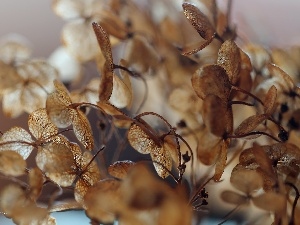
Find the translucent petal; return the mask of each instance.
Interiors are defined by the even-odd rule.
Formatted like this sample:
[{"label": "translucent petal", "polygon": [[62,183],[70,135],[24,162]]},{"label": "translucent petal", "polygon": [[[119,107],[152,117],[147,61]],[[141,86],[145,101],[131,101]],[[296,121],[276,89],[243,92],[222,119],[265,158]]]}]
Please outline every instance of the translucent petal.
[{"label": "translucent petal", "polygon": [[74,133],[77,138],[84,146],[87,150],[92,150],[94,147],[94,140],[92,130],[89,122],[86,116],[82,111],[79,110],[75,111],[77,112],[75,116],[74,115],[72,123],[73,125],[73,129]]},{"label": "translucent petal", "polygon": [[85,6],[84,1],[80,0],[75,1],[69,0],[55,0],[52,5],[54,12],[58,15],[64,19],[73,19],[84,16],[83,15],[84,7]]},{"label": "translucent petal", "polygon": [[38,167],[44,172],[46,176],[56,183],[64,187],[72,185],[75,179],[76,175],[76,164],[73,153],[70,149],[70,146],[63,143],[54,142],[50,142],[40,147],[36,157],[36,162]]},{"label": "translucent petal", "polygon": [[54,93],[49,94],[46,103],[46,109],[49,116],[51,120],[54,124],[60,128],[64,128],[70,125],[71,125],[76,110],[67,107],[72,103],[72,102],[67,89],[66,88],[63,84],[56,80],[55,79],[54,84],[56,89]]},{"label": "translucent petal", "polygon": [[14,66],[8,65],[0,60],[0,80],[1,78],[0,87],[0,94],[2,94],[8,91],[8,92],[14,90],[17,84],[21,82],[21,79],[16,70]]},{"label": "translucent petal", "polygon": [[67,50],[65,47],[61,46],[55,50],[51,54],[48,59],[49,64],[56,68],[58,70],[59,74],[59,78],[62,82],[67,83],[78,80],[80,77],[82,73],[81,65],[79,63]]},{"label": "translucent petal", "polygon": [[94,33],[91,25],[83,21],[79,21],[77,20],[67,24],[63,27],[62,34],[63,43],[66,48],[74,58],[81,62],[84,62],[89,61],[95,58],[99,51],[97,47],[97,40]]},{"label": "translucent petal", "polygon": [[58,133],[58,129],[52,122],[48,116],[46,109],[42,108],[37,110],[36,110],[29,115],[28,120],[28,124],[29,130],[33,136],[37,139],[41,139],[46,140],[51,137],[52,137]]},{"label": "translucent petal", "polygon": [[12,64],[15,62],[17,62],[25,60],[29,58],[31,54],[31,50],[29,48],[30,43],[28,43],[28,40],[24,37],[20,35],[16,34],[10,34],[0,39],[0,60],[8,64]]},{"label": "translucent petal", "polygon": [[[119,108],[124,108],[128,106],[129,106],[132,100],[132,91],[131,86],[128,87],[123,80],[118,77],[119,76],[114,75],[113,78],[113,90],[109,100],[113,105]],[[128,75],[127,76],[128,78]]]},{"label": "translucent petal", "polygon": [[132,124],[128,131],[127,137],[130,144],[134,149],[143,154],[149,154],[152,150],[156,148],[157,146],[155,143],[141,127],[134,123],[135,124]]},{"label": "translucent petal", "polygon": [[0,151],[0,172],[5,175],[8,176],[19,176],[25,174],[26,162],[20,154],[14,151],[8,150],[2,150],[4,151]]},{"label": "translucent petal", "polygon": [[22,105],[20,99],[21,99],[21,95],[22,89],[19,88],[21,87],[17,87],[17,89],[11,92],[5,94],[2,99],[2,106],[4,114],[8,117],[13,118],[17,117],[23,113],[23,110]]},{"label": "translucent petal", "polygon": [[78,181],[76,182],[74,194],[75,198],[77,202],[82,203],[84,202],[84,197],[87,192],[87,190],[101,179],[101,176],[99,168],[97,164],[93,159],[92,153],[88,152],[84,152],[80,160],[79,161],[79,165],[77,165],[78,171],[79,172],[80,172]]},{"label": "translucent petal", "polygon": [[154,167],[157,173],[160,177],[165,178],[168,176],[169,176],[169,171],[171,171],[172,167],[172,159],[170,153],[163,147],[156,147],[152,149],[150,153],[151,157],[152,158]]},{"label": "translucent petal", "polygon": [[117,161],[108,167],[108,173],[112,176],[120,179],[124,179],[127,176],[128,172],[135,164],[134,162],[127,160],[123,161]]},{"label": "translucent petal", "polygon": [[42,89],[40,87],[33,83],[29,83],[26,87],[23,87],[21,94],[20,103],[21,101],[22,108],[25,112],[30,113],[31,113],[35,110],[41,108],[45,108],[47,96],[47,93]]},{"label": "translucent petal", "polygon": [[27,131],[20,127],[12,127],[1,136],[0,141],[0,151],[6,150],[10,150],[15,151],[21,155],[26,160],[31,153],[34,148],[34,147],[30,144],[34,142],[31,137],[31,136]]}]

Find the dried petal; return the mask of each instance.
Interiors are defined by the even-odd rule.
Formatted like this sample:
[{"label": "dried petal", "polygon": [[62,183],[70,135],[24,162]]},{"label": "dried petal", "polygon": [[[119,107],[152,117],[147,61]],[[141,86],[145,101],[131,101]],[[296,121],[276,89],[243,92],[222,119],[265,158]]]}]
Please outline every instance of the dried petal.
[{"label": "dried petal", "polygon": [[215,95],[209,94],[204,99],[202,113],[203,121],[206,126],[208,129],[208,131],[219,137],[223,137],[227,130],[227,120],[226,116],[227,112],[227,104],[222,99]]},{"label": "dried petal", "polygon": [[204,99],[207,95],[212,94],[217,96],[226,102],[229,97],[229,96],[231,89],[231,85],[225,70],[220,66],[216,65],[207,65],[202,67],[195,72],[192,77],[192,85],[197,95],[202,99]]},{"label": "dried petal", "polygon": [[[132,100],[132,92],[131,85],[129,86],[126,85],[122,78],[121,80],[118,76],[114,75],[113,78],[113,90],[109,99],[110,103],[111,103],[118,108],[124,108],[130,105]],[[128,74],[126,74],[126,75],[128,79]]]},{"label": "dried petal", "polygon": [[101,178],[100,170],[99,170],[98,166],[91,153],[87,151],[85,151],[77,162],[77,171],[79,176],[79,180],[76,182],[75,187],[74,195],[77,202],[82,203],[84,202],[84,197],[87,192],[89,188],[99,181]]},{"label": "dried petal", "polygon": [[77,110],[72,122],[73,126],[73,130],[75,135],[77,138],[84,146],[87,150],[92,150],[94,147],[94,140],[92,130],[89,122],[86,116],[82,111],[78,110]]},{"label": "dried petal", "polygon": [[26,162],[20,154],[14,151],[8,150],[3,150],[5,151],[0,151],[0,172],[5,175],[8,176],[19,176],[25,174]]},{"label": "dried petal", "polygon": [[[286,209],[287,201],[286,197],[282,194],[277,193],[273,192],[270,191],[256,197],[253,197],[252,200],[254,204],[255,205],[260,208],[268,211],[275,212],[279,213],[282,212]],[[273,200],[277,199],[276,200],[276,201]]]},{"label": "dried petal", "polygon": [[37,139],[47,140],[47,139],[52,137],[58,133],[58,129],[52,122],[49,118],[47,113],[46,109],[42,108],[37,110],[36,110],[29,115],[28,120],[28,124],[29,130],[33,136]]},{"label": "dried petal", "polygon": [[29,174],[29,182],[30,190],[29,194],[30,198],[34,201],[36,201],[40,195],[43,187],[44,181],[44,176],[41,170],[37,167],[30,169]]},{"label": "dried petal", "polygon": [[21,79],[17,72],[17,70],[12,66],[7,64],[0,60],[0,78],[1,79],[0,86],[0,94],[2,94],[6,92],[6,91],[10,91],[14,89],[15,89],[17,83],[21,82]]},{"label": "dried petal", "polygon": [[221,194],[221,199],[226,202],[232,204],[236,205],[240,205],[249,203],[249,198],[248,200],[247,196],[241,195],[235,192],[231,191],[223,191]]},{"label": "dried petal", "polygon": [[258,114],[260,115],[254,115],[249,117],[242,122],[236,129],[234,133],[237,135],[243,135],[248,133],[254,130],[260,124],[265,120],[267,119],[268,115],[262,114]]},{"label": "dried petal", "polygon": [[93,186],[89,190],[86,194],[84,198],[84,203],[86,207],[86,212],[88,216],[104,223],[113,223],[118,213],[122,207],[122,203],[120,190],[120,186],[121,182],[117,180],[113,179],[106,179],[100,181]]},{"label": "dried petal", "polygon": [[169,171],[171,171],[172,167],[172,159],[170,154],[163,146],[161,147],[156,147],[152,149],[151,150],[150,154],[153,162],[154,167],[157,173],[160,177],[165,178],[168,176],[169,176]]},{"label": "dried petal", "polygon": [[273,84],[270,89],[268,91],[265,97],[264,104],[264,110],[265,114],[269,115],[271,116],[274,112],[276,108],[277,104],[276,106],[277,90],[276,88]]},{"label": "dried petal", "polygon": [[76,20],[67,24],[63,27],[62,34],[62,38],[64,46],[75,59],[81,62],[84,62],[89,61],[95,58],[99,51],[97,48],[97,40],[91,26],[86,24],[84,21],[80,20]]},{"label": "dried petal", "polygon": [[107,65],[108,70],[113,71],[113,58],[112,54],[111,45],[108,34],[106,32],[102,27],[102,26],[97,23],[93,22],[95,23],[92,23],[94,31],[96,35],[98,43],[100,47],[101,51],[105,58]]},{"label": "dried petal", "polygon": [[294,89],[295,85],[293,79],[285,72],[280,68],[277,66],[273,64],[268,64],[268,69],[271,75],[281,80],[279,81],[281,82],[285,85],[283,86],[281,85],[284,91],[290,92],[289,91]]},{"label": "dried petal", "polygon": [[196,30],[199,34],[200,36],[206,40],[208,40],[215,36],[215,30],[208,19],[198,8],[191,4],[186,2],[182,4],[183,10],[184,8],[184,13],[186,17]]},{"label": "dried petal", "polygon": [[230,180],[230,181],[234,187],[246,194],[248,195],[249,194],[256,190],[260,189],[261,188],[263,184],[263,180],[262,178],[256,171],[252,170],[242,169],[238,169],[240,170],[234,170],[231,175]]},{"label": "dried petal", "polygon": [[112,176],[117,178],[122,179],[126,178],[128,172],[135,164],[134,162],[127,160],[123,161],[118,161],[114,163],[108,167],[108,173]]},{"label": "dried petal", "polygon": [[31,136],[27,131],[20,127],[13,127],[7,131],[1,136],[0,141],[0,151],[6,150],[10,150],[15,151],[18,153],[26,160],[29,156],[34,148],[34,147],[30,144],[34,142],[31,137]]},{"label": "dried petal", "polygon": [[130,144],[134,149],[143,154],[149,154],[152,150],[156,148],[157,146],[153,139],[152,140],[146,132],[138,125],[134,123],[133,123],[129,129],[128,132],[127,137]]},{"label": "dried petal", "polygon": [[73,118],[75,113],[76,113],[74,109],[67,107],[72,104],[72,102],[67,90],[65,86],[57,80],[55,80],[54,83],[56,89],[54,93],[49,94],[46,103],[46,109],[49,116],[51,120],[57,127],[62,128],[68,127],[68,126],[72,124]]},{"label": "dried petal", "polygon": [[108,62],[106,61],[103,67],[100,71],[101,71],[101,79],[99,89],[99,100],[105,102],[109,100],[112,94],[113,90],[113,80],[115,75],[114,75],[113,71],[110,67]]},{"label": "dried petal", "polygon": [[215,181],[219,181],[220,180],[222,175],[224,171],[226,166],[227,156],[227,151],[229,143],[228,141],[222,141],[221,146],[221,147],[217,161],[215,166],[215,170],[214,179]]},{"label": "dried petal", "polygon": [[[36,161],[37,165],[45,174],[49,178],[56,183],[64,187],[72,185],[76,177],[76,169],[75,171],[76,166],[74,160],[74,156],[70,145],[67,145],[63,142],[50,142],[40,147],[36,157]],[[79,146],[76,147],[79,148]]]},{"label": "dried petal", "polygon": [[241,66],[241,61],[240,50],[233,40],[226,40],[221,46],[218,52],[218,55],[217,64],[223,67],[226,71],[231,84],[236,84],[239,78],[239,74]]}]

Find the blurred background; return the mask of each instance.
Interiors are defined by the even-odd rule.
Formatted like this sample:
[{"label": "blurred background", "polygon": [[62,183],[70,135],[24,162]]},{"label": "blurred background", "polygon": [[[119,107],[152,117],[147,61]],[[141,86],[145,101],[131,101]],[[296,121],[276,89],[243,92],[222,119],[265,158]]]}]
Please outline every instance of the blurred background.
[{"label": "blurred background", "polygon": [[[243,40],[257,43],[269,47],[286,47],[296,44],[300,44],[300,25],[299,20],[300,0],[288,0],[284,1],[280,0],[233,0],[232,11],[232,21],[237,27],[238,34]],[[62,27],[65,22],[51,11],[51,0],[0,0],[0,38],[8,34],[15,33],[25,36],[30,42],[34,57],[47,58],[60,44],[60,32]],[[84,217],[82,212],[71,212],[67,215],[59,213],[55,214],[58,225],[67,224],[79,225],[80,224],[88,224],[88,219]],[[0,130],[4,131],[14,125],[27,127],[27,114],[15,119],[9,119],[5,118],[0,109]],[[12,224],[10,221],[4,218],[0,218],[0,224]],[[218,1],[222,7],[226,8],[227,0]],[[67,217],[67,221],[63,220]]]}]

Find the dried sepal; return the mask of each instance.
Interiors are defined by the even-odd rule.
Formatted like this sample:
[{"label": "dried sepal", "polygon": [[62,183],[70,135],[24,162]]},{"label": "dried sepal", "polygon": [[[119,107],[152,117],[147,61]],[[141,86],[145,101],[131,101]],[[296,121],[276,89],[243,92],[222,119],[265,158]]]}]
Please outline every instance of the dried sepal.
[{"label": "dried sepal", "polygon": [[122,179],[126,178],[127,175],[129,170],[135,165],[135,163],[129,160],[125,160],[123,161],[117,161],[108,167],[108,173],[112,176],[116,178]]},{"label": "dried sepal", "polygon": [[286,196],[282,194],[270,191],[256,197],[253,197],[252,200],[255,206],[268,211],[279,213],[283,212],[286,208],[287,202]]},{"label": "dried sepal", "polygon": [[234,132],[237,135],[243,135],[248,133],[252,131],[258,126],[265,120],[266,120],[268,116],[264,114],[257,114],[259,115],[254,115],[249,117],[242,122],[236,129]]},{"label": "dried sepal", "polygon": [[24,174],[25,173],[26,163],[26,162],[20,154],[15,151],[9,150],[3,150],[5,151],[0,151],[0,172],[5,175],[8,176],[20,176]]},{"label": "dried sepal", "polygon": [[1,136],[0,141],[0,151],[6,150],[10,150],[15,151],[18,153],[26,160],[29,156],[34,148],[34,147],[30,144],[34,142],[29,133],[24,129],[20,127],[12,127]]},{"label": "dried sepal", "polygon": [[241,67],[241,61],[240,50],[233,40],[226,40],[221,46],[218,52],[217,66],[218,65],[222,66],[225,69],[231,84],[235,84],[238,80],[239,78],[239,74]]},{"label": "dried sepal", "polygon": [[264,113],[268,115],[272,115],[274,112],[276,108],[277,90],[275,86],[273,84],[270,89],[268,91],[265,97],[264,102]]},{"label": "dried sepal", "polygon": [[262,188],[263,184],[263,180],[259,173],[255,172],[257,171],[246,169],[240,169],[236,170],[233,170],[231,175],[230,180],[231,184],[240,191],[246,194],[249,194],[258,189]]},{"label": "dried sepal", "polygon": [[231,89],[231,85],[228,77],[226,72],[224,68],[218,65],[207,65],[202,67],[195,72],[192,77],[192,85],[197,95],[202,99],[204,99],[207,95],[212,94],[217,96],[225,101],[227,101],[228,100]]},{"label": "dried sepal", "polygon": [[182,4],[185,16],[203,39],[208,40],[215,36],[215,30],[214,28],[207,17],[195,6],[189,3],[186,2]]},{"label": "dried sepal", "polygon": [[238,205],[247,204],[249,202],[249,198],[248,200],[247,196],[242,195],[232,191],[226,190],[221,193],[221,199],[226,202],[231,204]]}]

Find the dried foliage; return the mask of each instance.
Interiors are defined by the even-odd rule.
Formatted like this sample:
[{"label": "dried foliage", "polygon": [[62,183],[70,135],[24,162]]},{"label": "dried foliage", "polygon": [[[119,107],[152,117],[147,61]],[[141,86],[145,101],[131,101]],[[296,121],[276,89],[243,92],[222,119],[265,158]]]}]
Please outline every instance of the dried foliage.
[{"label": "dried foliage", "polygon": [[[178,8],[172,0],[155,0],[142,2],[130,0],[53,0],[53,11],[67,23],[62,30],[62,50],[56,57],[66,57],[65,65],[55,68],[44,60],[31,58],[29,47],[19,40],[7,40],[0,43],[0,93],[4,115],[12,119],[28,112],[28,129],[18,125],[11,125],[7,131],[0,131],[0,176],[1,180],[0,201],[0,211],[17,224],[56,224],[55,219],[50,216],[51,212],[78,209],[84,210],[92,224],[110,224],[117,220],[122,225],[157,224],[188,225],[195,221],[199,224],[205,216],[205,210],[213,214],[231,210],[220,205],[218,200],[235,207],[220,224],[239,213],[251,220],[258,217],[253,208],[258,207],[261,213],[268,216],[268,224],[281,225],[299,224],[300,128],[299,47],[294,47],[290,51],[277,48],[268,50],[262,46],[252,43],[236,43],[237,34],[230,23],[228,12],[221,11],[214,0],[185,2]],[[247,208],[247,213],[237,212],[241,205]],[[80,72],[85,78],[78,82]],[[227,182],[227,188],[218,188]],[[254,224],[266,224],[259,220]],[[51,191],[44,194],[50,185]],[[94,72],[86,71],[90,66]]]}]

